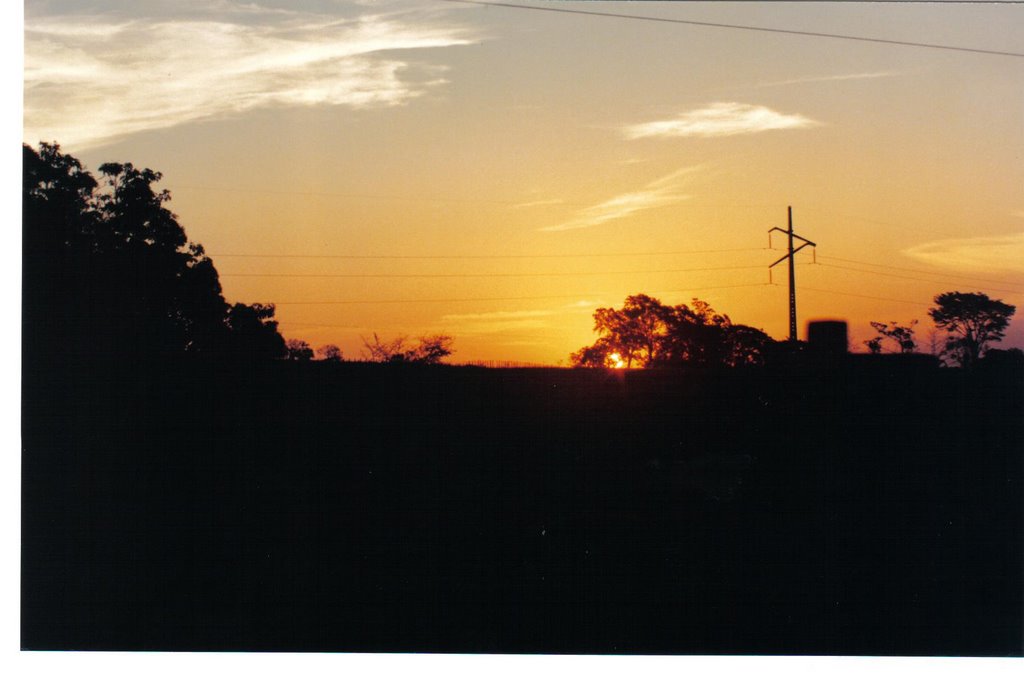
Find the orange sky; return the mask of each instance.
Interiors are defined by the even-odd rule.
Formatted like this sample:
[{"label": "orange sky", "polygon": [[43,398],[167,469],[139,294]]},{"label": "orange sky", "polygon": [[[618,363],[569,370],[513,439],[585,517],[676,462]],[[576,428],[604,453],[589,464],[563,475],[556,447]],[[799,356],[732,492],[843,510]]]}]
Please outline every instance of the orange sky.
[{"label": "orange sky", "polygon": [[[215,259],[228,301],[275,302],[285,336],[340,345],[347,357],[359,357],[360,336],[445,332],[455,336],[456,362],[482,359],[557,363],[593,339],[591,313],[640,291],[674,304],[698,296],[733,318],[784,338],[788,323],[784,267],[768,282],[767,265],[782,253],[766,249],[768,228],[786,225],[786,205],[793,205],[796,231],[817,242],[817,266],[802,252],[797,274],[800,323],[822,316],[847,319],[855,347],[872,334],[868,321],[921,320],[917,334],[927,343],[930,298],[945,290],[981,290],[1018,306],[1024,302],[1024,58],[794,35],[437,2],[330,3],[107,3],[26,3],[25,141],[56,140],[93,170],[105,161],[128,161],[162,171],[182,225]],[[602,3],[599,11],[1018,52],[1024,7],[1011,5]],[[1017,318],[1004,345],[1024,347],[1024,320]],[[594,9],[587,3],[559,3],[560,8]]]}]

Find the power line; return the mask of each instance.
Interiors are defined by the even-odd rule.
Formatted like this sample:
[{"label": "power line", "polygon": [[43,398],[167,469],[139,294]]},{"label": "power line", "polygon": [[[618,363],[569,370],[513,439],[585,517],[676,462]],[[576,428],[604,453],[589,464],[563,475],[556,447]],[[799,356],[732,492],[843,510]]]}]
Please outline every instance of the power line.
[{"label": "power line", "polygon": [[[992,279],[986,279],[964,275],[942,272],[936,272],[885,264],[881,264],[846,258],[824,255],[818,256],[823,259],[827,259],[880,268],[905,271],[915,273],[949,277],[967,280],[980,281],[984,283],[989,283]],[[999,281],[1003,285],[1020,286],[1024,287],[1024,284],[1011,282]]]},{"label": "power line", "polygon": [[767,248],[746,247],[742,248],[708,249],[704,250],[623,252],[599,253],[537,254],[522,254],[488,255],[484,254],[470,255],[461,254],[455,255],[388,255],[308,254],[268,254],[246,253],[208,253],[208,257],[233,258],[251,258],[326,259],[463,259],[544,259],[628,257],[708,254],[736,252],[763,251]]},{"label": "power line", "polygon": [[928,303],[925,303],[894,298],[874,296],[836,291],[804,286],[800,286],[804,290],[816,292],[837,295],[877,300],[901,303],[910,304],[921,306],[932,306]]},{"label": "power line", "polygon": [[753,31],[779,34],[836,39],[903,46],[944,50],[1024,58],[1024,53],[1000,51],[931,43],[927,43],[840,34],[773,28],[754,26],[647,16],[551,7],[528,6],[509,3],[478,0],[442,0],[446,2],[569,14],[574,14],[665,23],[690,25],[717,28]]},{"label": "power line", "polygon": [[[313,191],[301,191],[243,188],[218,187],[185,185],[175,185],[173,190],[187,190],[267,194],[290,196],[305,196],[372,199],[403,201],[426,201],[452,203],[481,203],[510,206],[518,205],[518,202],[501,200],[418,196],[331,192]],[[580,205],[565,202],[561,203],[567,205]]]},{"label": "power line", "polygon": [[[818,266],[830,267],[850,271],[875,275],[929,283],[937,283],[938,281],[934,279],[924,279],[898,274],[863,269],[827,263],[818,263]],[[1005,289],[987,288],[979,286],[973,286],[989,292],[994,292],[1016,294],[1024,294],[1022,290]]]},{"label": "power line", "polygon": [[716,271],[726,271],[750,269],[761,269],[763,265],[735,265],[731,266],[692,268],[667,269],[617,270],[607,270],[586,272],[509,272],[418,274],[364,274],[302,273],[235,273],[219,274],[223,277],[301,278],[479,278],[591,276],[658,273],[674,273]]},{"label": "power line", "polygon": [[862,216],[843,213],[836,213],[827,207],[813,206],[806,206],[807,210],[814,210],[825,214],[830,218],[834,220],[842,220],[862,222],[896,229],[906,231],[911,231],[931,235],[935,235],[935,228],[923,226],[908,226],[905,222],[897,223],[879,220],[875,218],[866,218]]},{"label": "power line", "polygon": [[[277,305],[336,305],[371,304],[428,303],[466,302],[524,301],[562,299],[579,299],[580,293],[571,294],[536,296],[479,297],[471,298],[421,298],[366,300],[285,301],[271,303]],[[765,283],[739,284],[696,287],[657,292],[654,294],[665,295],[676,293],[752,287],[763,287],[769,285]],[[604,295],[612,294],[611,291],[591,294]]]}]

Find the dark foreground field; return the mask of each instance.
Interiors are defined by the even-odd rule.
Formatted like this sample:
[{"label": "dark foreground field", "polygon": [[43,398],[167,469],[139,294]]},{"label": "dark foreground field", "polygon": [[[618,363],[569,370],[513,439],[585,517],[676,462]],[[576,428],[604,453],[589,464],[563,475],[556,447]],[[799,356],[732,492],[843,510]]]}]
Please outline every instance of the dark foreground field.
[{"label": "dark foreground field", "polygon": [[27,649],[769,654],[1022,654],[1022,455],[1024,432],[1021,372],[964,373],[882,360],[813,368],[715,372],[604,372],[278,363],[262,368],[214,368],[187,362],[148,368],[27,367],[24,403],[22,646]]}]

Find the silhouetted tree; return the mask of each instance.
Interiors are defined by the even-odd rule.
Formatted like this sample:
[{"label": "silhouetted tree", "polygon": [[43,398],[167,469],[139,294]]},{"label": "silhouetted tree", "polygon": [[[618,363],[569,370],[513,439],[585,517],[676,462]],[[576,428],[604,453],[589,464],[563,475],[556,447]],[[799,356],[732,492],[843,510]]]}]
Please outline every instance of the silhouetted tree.
[{"label": "silhouetted tree", "polygon": [[337,362],[343,360],[342,350],[336,345],[332,344],[328,344],[322,346],[317,349],[317,354],[321,360]]},{"label": "silhouetted tree", "polygon": [[730,324],[725,330],[725,339],[728,347],[724,363],[730,366],[761,365],[765,363],[766,353],[773,341],[771,337],[759,329],[740,324]]},{"label": "silhouetted tree", "polygon": [[186,243],[187,238],[175,215],[163,206],[172,198],[166,189],[155,193],[152,186],[162,178],[162,174],[148,169],[137,169],[130,163],[104,163],[98,169],[105,178],[107,189],[97,194],[96,203],[104,225],[97,233],[103,244],[114,249],[141,245],[150,246],[176,251]]},{"label": "silhouetted tree", "polygon": [[23,145],[24,319],[23,326],[27,357],[50,350],[58,340],[67,358],[151,358],[186,352],[224,356],[239,347],[250,355],[283,354],[284,345],[273,320],[273,307],[236,305],[229,308],[222,295],[218,272],[200,244],[189,244],[184,230],[167,206],[171,196],[166,190],[154,191],[162,174],[127,163],[107,163],[100,166],[102,184],[90,175],[76,158],[63,154],[56,143],[41,143],[38,151]]},{"label": "silhouetted tree", "polygon": [[375,362],[400,362],[404,361],[404,355],[406,351],[406,336],[399,336],[389,342],[381,341],[377,333],[373,333],[373,342],[368,341],[365,337],[360,337],[366,350],[364,353],[368,360]]},{"label": "silhouetted tree", "polygon": [[[621,363],[625,366],[625,360],[623,360],[609,337],[605,336],[598,339],[593,345],[584,347],[569,355],[570,365],[574,367],[583,367],[598,368],[617,367]],[[611,354],[616,354],[619,360],[613,359]]]},{"label": "silhouetted tree", "polygon": [[368,359],[374,362],[389,363],[409,363],[436,364],[453,352],[451,347],[453,340],[451,336],[441,334],[421,337],[415,345],[410,346],[407,337],[399,336],[390,341],[382,341],[377,334],[373,333],[372,343],[364,337],[361,338],[366,349],[364,353]]},{"label": "silhouetted tree", "polygon": [[943,355],[952,362],[966,368],[973,367],[988,348],[988,343],[1001,340],[1016,308],[999,300],[993,300],[983,293],[946,292],[935,297],[936,306],[928,312],[937,326],[948,333]]},{"label": "silhouetted tree", "polygon": [[648,367],[662,356],[669,324],[672,319],[672,308],[666,306],[656,299],[643,294],[627,296],[622,309],[606,308],[598,308],[594,314],[594,331],[598,333],[609,350],[608,354],[617,353],[625,362],[627,367],[631,367],[635,361],[642,367]]},{"label": "silhouetted tree", "polygon": [[907,326],[902,326],[894,321],[887,324],[873,321],[869,324],[880,334],[864,343],[872,354],[881,353],[883,340],[887,339],[894,342],[900,353],[912,353],[916,350],[917,346],[914,340],[914,327],[918,321],[913,319]]},{"label": "silhouetted tree", "polygon": [[944,344],[943,336],[943,331],[934,326],[929,328],[926,334],[926,345],[928,354],[929,354],[937,358],[941,357]]},{"label": "silhouetted tree", "polygon": [[23,177],[22,200],[23,234],[23,351],[26,361],[38,362],[64,355],[71,359],[87,347],[89,336],[79,329],[87,315],[87,298],[80,298],[78,302],[68,302],[68,294],[89,281],[87,261],[91,246],[88,238],[99,216],[90,204],[98,183],[75,158],[62,154],[56,144],[42,143],[38,153],[27,145],[23,146]]},{"label": "silhouetted tree", "polygon": [[407,354],[407,359],[416,362],[430,364],[436,364],[453,353],[452,345],[454,340],[451,336],[440,334],[428,335],[419,338],[419,342],[413,350]]},{"label": "silhouetted tree", "polygon": [[236,303],[228,310],[227,323],[231,332],[231,351],[242,358],[252,360],[263,360],[281,358],[288,354],[284,338],[277,331],[277,322],[273,320],[275,313],[274,305],[255,304],[251,305]]},{"label": "silhouetted tree", "polygon": [[41,143],[38,153],[27,145],[23,145],[23,194],[24,250],[26,258],[33,262],[43,261],[57,251],[81,248],[80,240],[93,229],[97,213],[90,208],[97,182],[74,157],[62,154],[57,144]]},{"label": "silhouetted tree", "polygon": [[314,354],[313,350],[305,340],[295,339],[288,339],[286,342],[287,356],[289,360],[306,362],[312,360]]},{"label": "silhouetted tree", "polygon": [[733,324],[727,315],[716,313],[705,301],[694,299],[691,306],[684,305],[668,306],[653,298],[642,294],[627,297],[622,309],[600,308],[594,314],[595,330],[600,336],[595,343],[570,355],[570,362],[577,367],[615,367],[622,361],[626,366],[655,367],[675,364],[740,366],[763,363],[765,348],[773,341],[762,331],[749,326]]},{"label": "silhouetted tree", "polygon": [[683,303],[672,308],[663,360],[666,363],[685,363],[697,365],[715,365],[722,364],[730,366],[761,364],[764,358],[765,346],[772,341],[764,332],[748,326],[733,324],[728,315],[716,313],[707,302],[694,298],[690,307]]}]

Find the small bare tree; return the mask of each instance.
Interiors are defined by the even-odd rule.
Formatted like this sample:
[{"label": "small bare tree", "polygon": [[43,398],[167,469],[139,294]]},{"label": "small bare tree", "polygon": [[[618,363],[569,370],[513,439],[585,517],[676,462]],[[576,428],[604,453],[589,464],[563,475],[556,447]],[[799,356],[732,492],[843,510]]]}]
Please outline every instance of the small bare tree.
[{"label": "small bare tree", "polygon": [[435,364],[453,353],[452,345],[453,339],[450,335],[439,334],[420,337],[415,345],[410,345],[407,337],[399,336],[390,341],[382,341],[375,332],[372,342],[364,337],[361,338],[365,348],[364,354],[369,361],[385,363],[414,363]]},{"label": "small bare tree", "polygon": [[453,339],[450,335],[437,334],[435,335],[427,335],[419,338],[419,343],[412,351],[407,353],[408,359],[414,362],[433,364],[439,363],[440,361],[453,353],[452,345]]},{"label": "small bare tree", "polygon": [[360,337],[365,348],[364,355],[369,360],[373,362],[401,362],[405,361],[406,347],[407,338],[404,336],[399,336],[390,341],[382,341],[379,337],[377,333],[373,333],[373,341],[371,342],[364,337]]},{"label": "small bare tree", "polygon": [[917,348],[914,338],[914,326],[919,322],[915,319],[905,326],[900,325],[894,321],[887,324],[873,321],[869,324],[880,334],[864,343],[872,354],[881,353],[883,340],[889,340],[894,343],[899,353],[913,353]]}]

